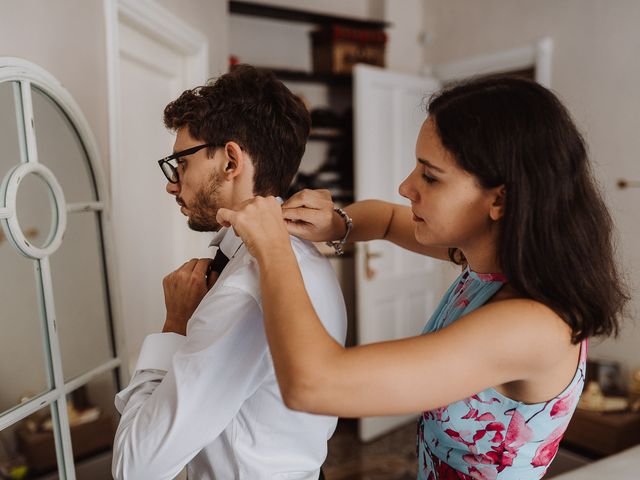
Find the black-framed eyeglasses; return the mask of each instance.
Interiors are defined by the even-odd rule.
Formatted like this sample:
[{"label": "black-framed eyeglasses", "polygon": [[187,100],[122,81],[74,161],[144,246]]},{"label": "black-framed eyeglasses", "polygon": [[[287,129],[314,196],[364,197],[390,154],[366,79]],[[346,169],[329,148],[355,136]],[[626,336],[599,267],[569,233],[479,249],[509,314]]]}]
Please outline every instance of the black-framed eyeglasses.
[{"label": "black-framed eyeglasses", "polygon": [[[179,176],[177,168],[178,164],[180,163],[178,159],[185,156],[193,154],[204,148],[222,146],[220,145],[206,143],[177,152],[158,161],[158,163],[167,180],[172,183],[179,183]],[[175,164],[169,163],[175,160]]]}]

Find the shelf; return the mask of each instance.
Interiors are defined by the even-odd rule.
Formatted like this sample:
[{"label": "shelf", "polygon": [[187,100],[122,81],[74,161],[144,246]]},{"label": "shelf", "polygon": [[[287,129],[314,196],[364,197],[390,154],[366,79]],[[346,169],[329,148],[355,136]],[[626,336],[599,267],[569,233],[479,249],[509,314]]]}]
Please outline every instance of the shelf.
[{"label": "shelf", "polygon": [[315,134],[311,133],[308,138],[309,142],[310,141],[336,142],[343,141],[343,137],[338,135],[331,135]]},{"label": "shelf", "polygon": [[309,140],[320,141],[327,141],[331,142],[340,141],[344,141],[345,135],[343,131],[339,129],[317,128],[317,129],[312,127],[308,138]]},{"label": "shelf", "polygon": [[352,75],[321,74],[295,70],[291,70],[265,67],[256,67],[266,70],[272,71],[280,80],[287,81],[293,81],[307,83],[318,83],[336,86],[350,87],[352,83]]},{"label": "shelf", "polygon": [[255,65],[255,68],[262,70],[273,72],[277,78],[283,81],[291,81],[307,83],[317,83],[350,88],[352,83],[352,75],[322,74],[296,70],[292,70]]},{"label": "shelf", "polygon": [[309,23],[322,26],[331,25],[339,25],[348,27],[370,29],[382,29],[390,26],[389,22],[358,19],[354,18],[330,15],[295,9],[267,5],[250,2],[230,0],[229,5],[229,12],[233,14],[266,18],[302,23]]}]

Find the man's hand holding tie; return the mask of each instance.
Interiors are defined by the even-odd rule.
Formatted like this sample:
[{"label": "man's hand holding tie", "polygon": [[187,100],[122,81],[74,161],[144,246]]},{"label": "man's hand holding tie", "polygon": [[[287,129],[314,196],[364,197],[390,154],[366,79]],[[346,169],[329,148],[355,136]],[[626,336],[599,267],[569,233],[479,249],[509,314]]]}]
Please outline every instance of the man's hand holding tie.
[{"label": "man's hand holding tie", "polygon": [[162,332],[173,332],[182,335],[186,335],[186,326],[194,311],[209,289],[217,279],[220,273],[210,270],[210,265],[212,261],[209,257],[201,259],[192,259],[170,274],[163,279],[163,287],[167,314]]}]

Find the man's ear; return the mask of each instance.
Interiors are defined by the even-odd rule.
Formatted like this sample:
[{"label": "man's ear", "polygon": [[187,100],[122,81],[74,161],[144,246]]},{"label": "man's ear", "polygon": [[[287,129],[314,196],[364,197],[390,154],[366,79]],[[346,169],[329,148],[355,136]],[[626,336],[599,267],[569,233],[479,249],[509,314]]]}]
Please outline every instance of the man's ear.
[{"label": "man's ear", "polygon": [[492,191],[492,203],[490,207],[489,214],[490,218],[495,221],[499,220],[503,217],[505,213],[506,203],[506,189],[504,185],[493,188]]},{"label": "man's ear", "polygon": [[247,160],[245,157],[245,153],[237,143],[229,140],[224,146],[224,163],[223,174],[228,181],[236,177],[242,173],[245,167],[245,163]]}]

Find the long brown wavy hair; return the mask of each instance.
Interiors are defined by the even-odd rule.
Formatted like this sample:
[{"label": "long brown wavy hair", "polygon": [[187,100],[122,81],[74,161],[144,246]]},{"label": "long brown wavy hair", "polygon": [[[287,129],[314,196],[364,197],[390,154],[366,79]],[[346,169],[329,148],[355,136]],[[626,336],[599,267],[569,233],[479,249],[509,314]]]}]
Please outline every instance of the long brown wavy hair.
[{"label": "long brown wavy hair", "polygon": [[[593,177],[584,141],[566,109],[553,93],[535,82],[513,77],[494,77],[474,80],[448,88],[434,95],[429,101],[428,112],[434,119],[441,142],[463,169],[473,174],[484,188],[506,187],[506,206],[498,241],[498,258],[503,272],[514,289],[524,297],[539,301],[554,310],[571,328],[574,343],[595,335],[616,335],[629,295],[616,263],[612,219]],[[463,252],[451,248],[449,257],[457,263],[465,262]]]}]

